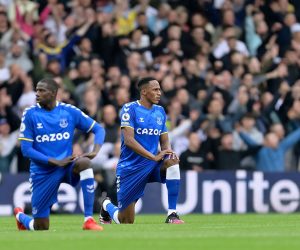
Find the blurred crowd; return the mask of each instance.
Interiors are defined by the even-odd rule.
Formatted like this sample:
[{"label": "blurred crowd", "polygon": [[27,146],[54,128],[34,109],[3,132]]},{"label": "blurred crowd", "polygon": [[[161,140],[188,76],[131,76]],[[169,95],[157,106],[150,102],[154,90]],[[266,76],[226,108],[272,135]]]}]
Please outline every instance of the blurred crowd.
[{"label": "blurred crowd", "polygon": [[[100,154],[93,161],[96,181],[106,189],[114,184],[114,173],[120,150],[120,133],[118,113],[123,104],[139,98],[136,84],[140,77],[153,76],[160,82],[163,93],[161,103],[166,109],[170,139],[174,150],[180,157],[181,170],[192,170],[200,172],[206,170],[240,169],[270,171],[298,171],[300,167],[300,0],[294,0],[85,0],[0,0],[0,172],[26,172],[29,168],[29,160],[22,157],[17,139],[22,111],[27,107],[35,104],[35,85],[41,78],[50,77],[55,79],[60,86],[58,97],[60,101],[76,105],[105,127],[107,135]],[[77,132],[73,151],[78,154],[91,150],[93,139],[91,135],[87,136]]]}]

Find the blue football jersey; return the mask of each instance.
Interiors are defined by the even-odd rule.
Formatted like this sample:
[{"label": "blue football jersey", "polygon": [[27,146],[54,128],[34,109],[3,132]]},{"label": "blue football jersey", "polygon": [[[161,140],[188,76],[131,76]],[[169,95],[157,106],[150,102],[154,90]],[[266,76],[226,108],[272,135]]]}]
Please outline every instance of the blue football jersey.
[{"label": "blue football jersey", "polygon": [[[50,111],[44,109],[38,104],[30,107],[24,110],[20,131],[19,140],[23,140],[31,142],[34,149],[48,157],[60,160],[71,155],[72,155],[72,146],[75,127],[85,132],[89,132],[95,124],[95,121],[73,105],[57,102],[56,107]],[[31,162],[31,166],[30,168],[31,172],[40,172],[51,171],[48,165],[43,166],[39,163]]]},{"label": "blue football jersey", "polygon": [[[134,131],[134,138],[148,151],[155,155],[158,153],[158,147],[160,139],[161,134],[167,133],[166,120],[166,115],[164,110],[162,106],[157,105],[153,105],[151,109],[148,109],[140,104],[137,100],[136,102],[126,103],[122,108],[120,113],[121,127],[131,127]],[[154,162],[136,153],[131,149],[125,145],[123,135],[121,137],[121,152],[120,159],[118,163],[117,170],[120,171],[128,169],[137,169],[141,167],[151,164],[152,166]]]}]

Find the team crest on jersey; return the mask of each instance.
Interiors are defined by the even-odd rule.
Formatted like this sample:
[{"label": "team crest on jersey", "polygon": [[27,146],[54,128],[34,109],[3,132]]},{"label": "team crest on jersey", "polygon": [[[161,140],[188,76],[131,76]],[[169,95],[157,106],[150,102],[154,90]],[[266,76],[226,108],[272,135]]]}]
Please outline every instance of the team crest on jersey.
[{"label": "team crest on jersey", "polygon": [[142,117],[140,117],[139,120],[140,122],[144,122],[144,118]]},{"label": "team crest on jersey", "polygon": [[59,122],[60,127],[65,128],[68,126],[68,122],[67,119],[63,118],[64,119],[60,119],[60,124]]},{"label": "team crest on jersey", "polygon": [[162,118],[161,117],[157,117],[157,123],[158,125],[162,125]]},{"label": "team crest on jersey", "polygon": [[130,117],[129,113],[124,113],[122,116],[122,121],[127,121],[131,118]]}]

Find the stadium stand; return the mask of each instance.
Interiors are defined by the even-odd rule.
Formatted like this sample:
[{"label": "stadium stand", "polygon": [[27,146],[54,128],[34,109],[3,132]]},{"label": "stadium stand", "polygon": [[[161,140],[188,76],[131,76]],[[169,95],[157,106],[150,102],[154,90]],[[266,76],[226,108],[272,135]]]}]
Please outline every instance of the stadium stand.
[{"label": "stadium stand", "polygon": [[[94,162],[98,182],[109,181],[101,186],[113,186],[112,174],[117,162],[116,147],[119,143],[118,113],[123,104],[139,97],[135,86],[140,76],[152,76],[160,81],[163,92],[161,104],[166,108],[171,141],[176,152],[183,155],[183,169],[193,169],[197,171],[212,171],[220,169],[257,169],[254,159],[256,152],[252,152],[240,135],[244,134],[262,148],[272,145],[266,135],[271,133],[273,140],[281,141],[300,126],[300,9],[298,0],[239,0],[202,1],[198,0],[152,0],[43,0],[39,1],[19,0],[0,0],[0,173],[28,171],[28,162],[20,153],[17,137],[21,114],[26,107],[35,104],[34,87],[42,77],[53,77],[60,84],[59,101],[75,104],[107,128],[107,137],[101,153]],[[300,142],[287,151],[281,171],[299,171]],[[90,150],[93,139],[77,133],[74,148],[78,153]],[[272,168],[268,171],[279,171]]]}]

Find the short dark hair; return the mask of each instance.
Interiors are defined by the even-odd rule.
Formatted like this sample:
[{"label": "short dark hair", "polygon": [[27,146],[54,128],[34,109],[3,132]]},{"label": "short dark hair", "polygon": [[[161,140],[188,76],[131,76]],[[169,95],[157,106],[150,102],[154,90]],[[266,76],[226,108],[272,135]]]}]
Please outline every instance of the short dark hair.
[{"label": "short dark hair", "polygon": [[250,113],[245,113],[241,118],[241,120],[246,119],[254,119],[255,121],[255,115],[254,114],[249,112]]},{"label": "short dark hair", "polygon": [[152,77],[143,77],[145,78],[141,78],[138,82],[138,85],[137,86],[139,91],[141,91],[142,87],[147,84],[149,84],[150,81],[156,81],[156,79]]},{"label": "short dark hair", "polygon": [[52,91],[54,92],[58,92],[57,91],[59,87],[58,83],[53,79],[49,78],[45,78],[39,81],[41,83],[46,83],[48,88]]}]

